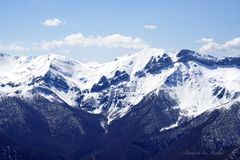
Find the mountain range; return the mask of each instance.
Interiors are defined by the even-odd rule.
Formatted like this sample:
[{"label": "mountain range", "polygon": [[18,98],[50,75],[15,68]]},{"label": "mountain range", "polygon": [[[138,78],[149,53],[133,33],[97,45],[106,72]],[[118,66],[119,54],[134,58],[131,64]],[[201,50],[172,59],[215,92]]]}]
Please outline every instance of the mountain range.
[{"label": "mountain range", "polygon": [[162,49],[148,48],[137,53],[117,58],[113,61],[105,63],[82,63],[63,56],[52,54],[40,56],[12,56],[0,53],[0,158],[6,160],[24,159],[69,160],[127,160],[164,160],[225,159],[234,160],[240,159],[240,57],[229,57],[219,58],[208,55],[203,55],[193,51],[185,49],[175,52],[166,51]]}]

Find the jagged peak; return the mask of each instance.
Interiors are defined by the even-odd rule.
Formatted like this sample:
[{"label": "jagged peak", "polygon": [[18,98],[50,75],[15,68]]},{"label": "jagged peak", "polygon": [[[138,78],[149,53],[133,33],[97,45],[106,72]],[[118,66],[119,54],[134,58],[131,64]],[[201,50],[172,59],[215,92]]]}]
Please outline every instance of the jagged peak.
[{"label": "jagged peak", "polygon": [[206,59],[210,59],[217,60],[217,58],[213,56],[209,55],[204,55],[194,51],[187,49],[183,49],[181,50],[177,53],[176,57],[181,58],[186,58],[193,57]]},{"label": "jagged peak", "polygon": [[183,49],[179,51],[176,56],[179,57],[187,56],[188,55],[192,55],[196,54],[194,51],[186,49]]},{"label": "jagged peak", "polygon": [[209,55],[203,55],[193,51],[186,49],[182,49],[184,50],[179,51],[177,55],[175,56],[179,59],[176,61],[181,62],[186,62],[193,61],[201,63],[208,66],[212,66],[216,65],[223,66],[233,65],[240,66],[240,57],[229,57],[219,58]]}]

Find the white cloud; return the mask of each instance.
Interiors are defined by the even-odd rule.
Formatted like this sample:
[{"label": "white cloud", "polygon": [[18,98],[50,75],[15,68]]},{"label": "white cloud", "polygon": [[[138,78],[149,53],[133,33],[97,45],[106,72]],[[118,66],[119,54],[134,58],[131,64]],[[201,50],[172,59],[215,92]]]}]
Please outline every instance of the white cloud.
[{"label": "white cloud", "polygon": [[42,24],[43,26],[50,27],[57,27],[64,24],[62,21],[57,18],[52,18],[54,19],[49,19],[44,21]]},{"label": "white cloud", "polygon": [[214,40],[211,38],[206,38],[205,37],[201,38],[201,39],[196,42],[198,43],[205,43],[212,42]]},{"label": "white cloud", "polygon": [[238,37],[231,40],[227,41],[223,43],[218,43],[213,40],[215,39],[209,38],[201,38],[198,42],[202,44],[204,44],[199,48],[199,52],[202,53],[206,54],[207,53],[218,53],[231,55],[230,54],[236,55],[240,55],[240,38]]},{"label": "white cloud", "polygon": [[143,27],[146,29],[155,29],[159,28],[155,25],[151,24],[149,25],[144,25]]},{"label": "white cloud", "polygon": [[75,33],[77,34],[71,34],[61,39],[49,41],[35,42],[30,45],[31,46],[25,47],[24,42],[16,42],[8,44],[0,45],[0,52],[17,52],[32,51],[36,52],[41,51],[49,51],[53,49],[59,49],[63,51],[65,55],[65,53],[69,53],[71,48],[69,47],[96,47],[111,48],[115,48],[136,49],[141,49],[149,47],[141,38],[136,37],[126,36],[119,34],[115,34],[104,36],[98,36],[100,35],[92,36],[84,36],[84,35],[80,33]]},{"label": "white cloud", "polygon": [[72,46],[91,47],[96,47],[115,48],[123,48],[140,49],[148,47],[149,46],[145,44],[142,39],[137,37],[135,38],[128,36],[124,36],[120,34],[116,34],[104,36],[85,36],[80,33],[76,33],[78,34],[73,34],[69,35],[62,39],[50,41],[43,41],[40,48],[44,50],[54,49],[59,47],[66,46]]},{"label": "white cloud", "polygon": [[27,51],[32,50],[30,48],[22,46],[21,44],[16,43],[13,43],[5,45],[0,45],[0,51],[4,52],[13,51]]}]

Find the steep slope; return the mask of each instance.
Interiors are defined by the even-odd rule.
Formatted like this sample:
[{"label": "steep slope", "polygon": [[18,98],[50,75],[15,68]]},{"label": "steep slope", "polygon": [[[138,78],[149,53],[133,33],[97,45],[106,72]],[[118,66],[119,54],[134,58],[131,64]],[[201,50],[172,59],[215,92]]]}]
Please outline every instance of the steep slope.
[{"label": "steep slope", "polygon": [[214,159],[218,160],[229,159],[239,159],[239,148],[240,144],[239,125],[239,117],[240,103],[239,98],[226,104],[205,112],[190,120],[185,119],[178,126],[163,130],[159,129],[178,119],[174,107],[174,101],[168,98],[166,93],[161,92],[159,97],[154,96],[149,99],[143,100],[143,102],[137,106],[125,116],[117,121],[114,121],[109,127],[109,139],[111,139],[110,143],[105,147],[91,154],[91,157],[86,157],[83,159],[90,159],[93,157],[100,160],[113,159],[122,160],[127,159],[136,160],[140,159],[145,160],[153,160],[157,159],[166,160],[170,159],[177,160],[200,160]]},{"label": "steep slope", "polygon": [[[105,119],[104,117],[97,115],[90,114],[80,110],[72,108],[65,103],[56,101],[55,102],[51,102],[44,98],[38,96],[30,99],[24,99],[17,97],[1,97],[0,104],[0,130],[1,134],[11,141],[5,145],[21,146],[26,148],[26,151],[36,151],[36,155],[43,153],[66,159],[73,159],[74,156],[81,157],[98,148],[101,148],[104,140],[103,136],[105,131],[101,126],[99,122]],[[4,144],[1,140],[0,144]]]}]

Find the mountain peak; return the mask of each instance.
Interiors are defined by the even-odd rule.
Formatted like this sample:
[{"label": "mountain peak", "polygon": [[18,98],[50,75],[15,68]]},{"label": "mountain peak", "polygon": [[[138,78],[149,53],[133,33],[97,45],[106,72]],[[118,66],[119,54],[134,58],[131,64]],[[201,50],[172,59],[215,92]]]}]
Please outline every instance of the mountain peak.
[{"label": "mountain peak", "polygon": [[197,54],[193,51],[187,49],[183,49],[179,51],[176,56],[179,57],[184,57],[189,55],[193,55]]},{"label": "mountain peak", "polygon": [[209,55],[202,55],[196,52],[189,50],[185,49],[183,50],[182,50],[177,54],[178,62],[184,62],[194,61],[202,64],[208,66],[215,66],[213,65],[225,67],[230,66],[240,66],[240,57],[229,57],[219,58]]}]

